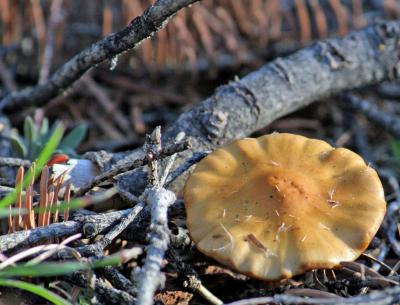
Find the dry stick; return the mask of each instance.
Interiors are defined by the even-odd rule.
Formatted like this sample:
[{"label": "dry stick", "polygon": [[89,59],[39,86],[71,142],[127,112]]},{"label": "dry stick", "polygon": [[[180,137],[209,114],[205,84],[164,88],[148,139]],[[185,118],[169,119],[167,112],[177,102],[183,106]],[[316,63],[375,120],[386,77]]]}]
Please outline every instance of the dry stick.
[{"label": "dry stick", "polygon": [[167,187],[181,175],[185,172],[192,166],[200,161],[206,156],[207,156],[209,152],[197,152],[193,154],[194,155],[183,162],[183,163],[168,175],[166,179],[165,186]]},{"label": "dry stick", "polygon": [[52,61],[54,52],[55,36],[55,31],[58,25],[62,20],[62,4],[63,0],[53,0],[51,4],[50,13],[49,23],[47,27],[46,41],[43,53],[42,62],[40,71],[39,76],[39,84],[43,84],[47,81],[50,71]]},{"label": "dry stick", "polygon": [[0,101],[0,110],[12,107],[23,107],[35,105],[39,106],[44,104],[56,96],[69,87],[87,71],[96,65],[106,60],[112,59],[124,52],[135,47],[141,42],[166,25],[169,20],[176,12],[199,0],[157,0],[154,4],[147,9],[142,15],[137,17],[124,29],[116,33],[106,37],[83,51],[74,57],[54,73],[46,83],[33,87],[27,88],[21,91],[10,94]]},{"label": "dry stick", "polygon": [[10,187],[14,187],[15,185],[15,181],[13,179],[5,178],[0,177],[0,185],[3,186]]},{"label": "dry stick", "polygon": [[67,221],[67,222],[52,224],[48,226],[44,227],[39,227],[29,230],[20,231],[13,233],[5,235],[0,236],[0,252],[3,252],[11,250],[18,249],[42,242],[49,241],[51,237],[58,238],[69,236],[74,234],[79,233],[84,223],[79,221]]},{"label": "dry stick", "polygon": [[[126,213],[122,215],[118,219],[120,222],[99,240],[94,244],[83,246],[76,249],[80,255],[85,256],[95,256],[99,258],[103,257],[103,250],[130,224],[141,211],[144,207],[144,203],[138,200],[135,196],[129,194],[125,194],[124,198],[128,197],[132,203],[137,203],[137,205]],[[131,282],[116,269],[110,266],[106,266],[102,271],[102,273],[106,279],[110,281],[114,286],[127,292],[131,291],[133,286]],[[67,253],[64,253],[64,258],[71,256]],[[97,229],[93,231],[98,232]]]},{"label": "dry stick", "polygon": [[152,134],[147,140],[147,152],[149,163],[150,172],[148,178],[150,186],[146,189],[145,194],[146,200],[150,206],[151,210],[151,219],[149,237],[149,244],[146,249],[147,255],[143,267],[139,268],[135,270],[135,278],[138,280],[137,305],[149,305],[153,304],[153,299],[155,291],[164,284],[165,277],[161,272],[166,249],[168,249],[169,241],[168,217],[167,212],[169,207],[175,202],[176,198],[174,193],[164,188],[160,182],[160,176],[158,170],[158,162],[154,157],[158,155],[161,150],[161,134],[160,127],[157,127]]},{"label": "dry stick", "polygon": [[82,232],[87,236],[94,236],[98,234],[103,234],[108,231],[111,225],[118,222],[132,211],[132,209],[123,210],[101,214],[83,215],[78,213],[73,216],[73,220],[66,221],[61,223],[54,223],[44,227],[38,227],[34,229],[21,231],[0,236],[0,252],[3,252],[16,249],[21,248],[42,242],[47,241],[51,238],[61,238]]},{"label": "dry stick", "polygon": [[[124,199],[136,204],[128,213],[124,215],[120,218],[120,222],[115,226],[105,235],[99,240],[96,243],[78,248],[77,250],[84,256],[90,256],[94,255],[98,257],[102,257],[104,249],[124,230],[135,220],[138,214],[142,211],[146,204],[135,196],[127,192],[122,191],[121,195]],[[107,267],[102,271],[105,277],[119,288],[128,291],[132,290],[132,283],[121,274],[116,269],[111,267]]]},{"label": "dry stick", "polygon": [[[205,151],[236,139],[250,134],[282,116],[321,98],[334,94],[347,89],[378,83],[384,80],[396,77],[398,69],[397,42],[400,38],[400,21],[382,23],[350,34],[343,38],[336,38],[327,40],[303,49],[285,58],[276,60],[241,79],[219,88],[215,94],[189,111],[181,115],[176,122],[164,134],[164,138],[174,138],[181,131],[193,139],[193,151]],[[178,165],[187,158],[189,153],[183,153],[177,160]],[[129,156],[129,152],[122,154],[115,154],[116,160]]]},{"label": "dry stick", "polygon": [[[99,258],[103,257],[103,252],[104,248],[110,244],[114,238],[116,238],[135,218],[138,214],[144,207],[144,203],[139,201],[134,195],[124,194],[124,198],[129,198],[132,203],[134,202],[138,204],[119,217],[116,217],[116,221],[113,222],[108,225],[108,229],[115,222],[118,221],[120,222],[110,230],[107,234],[94,244],[80,247],[75,250],[83,256],[95,256]],[[114,286],[127,292],[131,291],[133,286],[131,282],[126,278],[116,269],[112,267],[108,266],[101,271],[102,273]],[[93,234],[101,233],[98,230],[93,228],[93,222],[92,227],[89,231]],[[70,253],[63,253],[61,256],[65,258],[70,257]],[[83,226],[83,231],[85,231],[85,226],[87,223]]]},{"label": "dry stick", "polygon": [[[94,289],[96,296],[102,304],[112,305],[135,304],[135,300],[133,296],[131,296],[128,292],[119,290],[109,286],[108,284],[103,281],[97,279],[94,284]],[[75,272],[67,276],[62,277],[68,281],[74,284],[82,287],[87,288],[88,284],[88,280],[86,275],[82,272]]]},{"label": "dry stick", "polygon": [[198,293],[205,299],[210,303],[216,305],[222,305],[223,303],[222,301],[213,294],[205,287],[204,287],[202,283],[197,277],[193,275],[189,275],[187,281],[185,281],[184,286],[192,289]]},{"label": "dry stick", "polygon": [[31,166],[31,161],[23,159],[7,157],[0,157],[0,166],[4,166],[15,167],[23,166],[23,167],[27,168]]},{"label": "dry stick", "polygon": [[109,266],[107,266],[99,270],[99,273],[105,277],[115,288],[125,291],[129,293],[133,292],[134,290],[132,282],[119,272],[117,268]]},{"label": "dry stick", "polygon": [[[139,222],[144,216],[149,214],[147,207],[139,214],[143,217],[135,217],[140,211],[143,204],[139,204],[133,208],[119,211],[102,214],[86,215],[82,215],[78,214],[74,216],[72,221],[65,221],[61,223],[54,223],[44,227],[39,227],[31,230],[21,231],[6,235],[0,236],[0,253],[18,248],[22,248],[33,244],[48,241],[50,237],[56,238],[60,238],[81,232],[88,236],[92,236],[109,231],[111,225],[118,223],[114,231],[103,241],[106,246],[108,241],[118,235],[120,230],[123,230],[125,225],[132,220]],[[162,158],[184,150],[189,146],[188,141],[184,141],[169,145],[156,154],[156,157]],[[141,202],[134,196],[124,191],[120,191],[121,196],[130,202],[135,203]],[[70,198],[70,184],[67,184],[66,190],[64,194],[64,201],[68,202]],[[64,210],[64,221],[69,219],[68,210]],[[170,177],[169,182],[175,179]],[[30,220],[31,225],[35,223]],[[143,158],[147,160],[147,156]],[[30,206],[33,204],[30,201]]]},{"label": "dry stick", "polygon": [[[83,195],[87,192],[94,187],[107,180],[114,177],[119,174],[135,169],[144,165],[149,161],[147,156],[137,159],[133,161],[122,163],[115,166],[111,169],[97,176],[93,179],[87,184],[82,187],[75,193],[75,197],[79,197]],[[182,141],[184,142],[171,144],[161,151],[158,152],[152,157],[160,159],[170,156],[178,152],[188,149],[190,145],[189,141]]]},{"label": "dry stick", "polygon": [[[284,58],[279,58],[241,79],[230,83],[217,89],[215,94],[181,115],[173,125],[163,133],[163,140],[174,139],[179,132],[184,132],[192,141],[192,152],[207,151],[234,140],[248,135],[264,127],[276,119],[322,98],[335,94],[344,90],[378,83],[384,80],[396,78],[399,67],[398,62],[398,49],[397,44],[400,39],[400,21],[384,22],[350,34],[342,38],[334,38],[312,45]],[[139,151],[114,154],[114,158],[104,165],[109,167],[115,162],[123,162]],[[121,184],[130,185],[129,180],[122,180],[137,178],[137,185],[143,185],[144,175],[136,177],[129,176],[120,178]],[[178,155],[176,163],[178,166],[191,156],[189,151]]]},{"label": "dry stick", "polygon": [[351,33],[343,38],[335,38],[324,41],[303,49],[285,58],[279,58],[241,79],[230,83],[217,89],[216,93],[187,112],[183,113],[173,125],[164,134],[164,138],[174,138],[176,134],[182,131],[189,137],[193,138],[193,151],[203,151],[211,149],[241,137],[246,136],[270,123],[274,120],[297,109],[305,106],[314,101],[344,90],[380,82],[389,78],[396,78],[398,69],[397,43],[400,38],[400,21],[384,23]]},{"label": "dry stick", "polygon": [[[84,256],[88,256],[93,255],[102,256],[104,249],[124,230],[129,226],[136,217],[143,209],[145,207],[145,203],[139,200],[135,206],[127,213],[122,216],[119,223],[115,226],[105,235],[99,240],[93,244],[82,247],[78,249],[82,254]],[[130,196],[126,194],[125,196]]]}]

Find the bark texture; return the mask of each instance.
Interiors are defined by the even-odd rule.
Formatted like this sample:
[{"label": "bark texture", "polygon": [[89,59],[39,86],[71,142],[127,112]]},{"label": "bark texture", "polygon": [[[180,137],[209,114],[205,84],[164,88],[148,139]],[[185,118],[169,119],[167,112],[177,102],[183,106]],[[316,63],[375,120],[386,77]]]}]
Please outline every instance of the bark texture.
[{"label": "bark texture", "polygon": [[[239,138],[247,136],[277,119],[296,110],[306,106],[315,101],[346,90],[362,87],[398,78],[399,74],[399,59],[400,21],[380,23],[352,33],[342,38],[334,38],[316,43],[284,58],[279,58],[267,64],[258,70],[218,88],[215,94],[181,115],[173,125],[164,132],[163,141],[168,142],[173,140],[179,132],[184,132],[191,142],[191,150],[179,154],[176,163],[177,167],[195,152],[204,152]],[[145,186],[145,175],[137,171],[117,177],[119,187],[138,194],[142,192]],[[136,151],[116,154],[110,159],[109,164],[132,161],[140,156],[142,149]],[[182,181],[177,180],[177,190],[181,185]]]},{"label": "bark texture", "polygon": [[359,31],[354,32],[343,38],[336,38],[317,43],[301,50],[285,58],[279,58],[239,80],[232,81],[228,84],[217,89],[215,94],[199,104],[189,111],[182,114],[174,124],[167,131],[164,136],[171,139],[180,131],[184,131],[192,140],[193,151],[204,151],[241,137],[247,136],[253,132],[267,125],[276,119],[305,106],[317,100],[346,90],[378,83],[388,79],[396,79],[399,74],[399,57],[400,21],[378,24]]}]

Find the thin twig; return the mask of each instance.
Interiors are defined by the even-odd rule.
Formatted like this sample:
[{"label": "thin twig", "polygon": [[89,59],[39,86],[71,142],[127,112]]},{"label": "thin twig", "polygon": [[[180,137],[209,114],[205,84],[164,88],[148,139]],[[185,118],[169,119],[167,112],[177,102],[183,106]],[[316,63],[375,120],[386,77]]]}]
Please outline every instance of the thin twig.
[{"label": "thin twig", "polygon": [[108,281],[112,283],[112,285],[116,288],[130,293],[134,291],[133,283],[122,274],[114,267],[110,266],[103,267],[105,268],[99,270],[100,274],[104,275],[104,276]]},{"label": "thin twig", "polygon": [[124,52],[135,47],[141,42],[166,25],[169,19],[179,10],[199,0],[158,0],[151,6],[140,16],[135,18],[127,27],[120,31],[106,37],[83,51],[74,57],[54,73],[46,83],[25,89],[21,91],[10,94],[0,101],[0,109],[2,110],[6,107],[20,107],[30,105],[34,105],[39,106],[44,104],[61,93],[69,87],[87,71],[98,64],[108,59],[112,59]]},{"label": "thin twig", "polygon": [[[146,200],[150,206],[151,210],[151,220],[149,236],[149,244],[146,249],[147,255],[143,267],[134,270],[135,277],[138,281],[138,294],[137,305],[149,305],[153,304],[153,297],[156,290],[164,284],[165,276],[161,272],[164,257],[170,241],[169,234],[167,210],[175,202],[176,198],[174,193],[164,188],[160,183],[160,174],[158,170],[157,158],[153,158],[158,155],[161,150],[161,132],[159,126],[147,140],[147,154],[150,168],[149,179],[150,186],[146,189],[145,194]],[[166,172],[161,176],[167,176]]]},{"label": "thin twig", "polygon": [[0,166],[4,166],[17,167],[22,166],[26,168],[30,167],[31,165],[31,161],[23,159],[7,157],[0,157]]},{"label": "thin twig", "polygon": [[[134,304],[135,300],[133,296],[131,296],[128,292],[119,290],[109,286],[105,281],[96,278],[94,281],[94,290],[95,294],[99,301],[105,304],[111,305]],[[81,287],[88,288],[88,276],[83,272],[75,272],[70,275],[64,276],[65,279]]]},{"label": "thin twig", "polygon": [[168,175],[166,181],[165,186],[167,187],[176,179],[185,172],[192,166],[196,164],[206,156],[207,156],[209,152],[195,152],[191,157],[186,160],[177,168]]},{"label": "thin twig", "polygon": [[[114,177],[119,174],[132,170],[147,164],[149,160],[147,155],[145,157],[131,161],[116,165],[111,169],[97,176],[93,179],[87,184],[80,188],[75,194],[76,197],[79,197],[83,195],[91,189],[96,186]],[[164,149],[156,153],[156,155],[153,155],[153,158],[160,159],[188,149],[190,145],[189,141],[183,141],[183,142],[171,144]]]},{"label": "thin twig", "polygon": [[10,187],[14,187],[15,185],[15,181],[11,179],[5,178],[0,177],[0,185],[3,186]]},{"label": "thin twig", "polygon": [[111,212],[103,214],[84,215],[77,213],[73,216],[73,220],[66,221],[59,223],[54,223],[47,226],[34,228],[35,229],[20,231],[0,236],[0,252],[4,252],[21,248],[31,245],[47,241],[53,238],[61,238],[73,235],[79,233],[83,233],[85,236],[92,237],[98,234],[107,232],[114,223],[119,223],[120,219],[126,217],[133,209],[127,209],[125,210]]},{"label": "thin twig", "polygon": [[[322,98],[350,89],[378,83],[394,76],[392,72],[397,70],[395,66],[398,61],[398,51],[397,42],[400,37],[400,21],[384,22],[350,34],[342,38],[333,38],[310,46],[283,58],[276,59],[259,69],[242,78],[217,89],[215,94],[195,106],[190,110],[182,114],[163,134],[163,138],[167,140],[174,138],[180,132],[185,132],[186,136],[192,139],[192,151],[198,152],[213,149],[238,138],[246,136],[264,127],[278,118]],[[109,166],[128,156],[127,152],[118,154],[105,164]],[[192,155],[188,151],[179,155],[176,163],[177,167]],[[144,176],[137,175],[137,189],[141,189],[144,183]],[[132,183],[122,179],[133,179],[130,177],[121,177],[120,182]],[[320,80],[317,86],[314,79]],[[138,151],[130,152],[135,155]]]},{"label": "thin twig", "polygon": [[100,239],[93,244],[86,246],[81,247],[79,250],[84,256],[95,255],[100,256],[106,247],[111,244],[112,241],[124,230],[129,226],[136,217],[143,209],[145,207],[145,203],[143,201],[139,201],[128,213],[122,216],[119,223],[115,226],[105,235]]},{"label": "thin twig", "polygon": [[222,301],[213,294],[206,288],[204,287],[202,283],[198,278],[193,275],[188,275],[188,280],[184,283],[184,287],[187,287],[192,289],[198,293],[210,303],[216,305],[222,305],[223,303]]}]

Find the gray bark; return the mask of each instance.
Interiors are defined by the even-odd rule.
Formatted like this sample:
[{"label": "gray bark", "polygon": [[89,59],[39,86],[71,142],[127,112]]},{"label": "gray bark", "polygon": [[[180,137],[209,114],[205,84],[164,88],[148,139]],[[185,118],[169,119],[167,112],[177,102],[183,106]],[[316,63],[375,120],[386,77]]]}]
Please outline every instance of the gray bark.
[{"label": "gray bark", "polygon": [[341,91],[378,83],[388,79],[398,78],[399,68],[399,57],[400,21],[382,23],[350,34],[343,38],[335,38],[320,42],[299,51],[285,58],[279,58],[239,80],[234,81],[217,89],[216,93],[187,112],[182,114],[175,123],[167,131],[164,136],[171,139],[175,137],[178,132],[184,131],[186,135],[193,138],[192,146],[194,151],[202,151],[214,148],[229,141],[246,136],[270,123],[276,119],[305,106],[312,102],[337,93]]},{"label": "gray bark", "polygon": [[[176,167],[189,158],[193,152],[201,152],[210,150],[239,138],[247,136],[277,119],[317,100],[351,89],[379,83],[385,80],[397,79],[399,74],[399,57],[400,21],[380,23],[362,30],[356,31],[342,38],[333,38],[312,45],[284,58],[279,58],[267,64],[258,70],[217,89],[215,94],[181,115],[174,124],[167,129],[163,136],[163,142],[172,141],[180,131],[191,139],[192,150],[180,153],[176,161]],[[118,183],[120,188],[139,194],[145,188],[145,175],[137,172],[119,176]],[[134,160],[140,153],[140,149],[133,152],[116,154],[110,159],[110,164]],[[182,181],[178,181],[176,186],[178,190]]]}]

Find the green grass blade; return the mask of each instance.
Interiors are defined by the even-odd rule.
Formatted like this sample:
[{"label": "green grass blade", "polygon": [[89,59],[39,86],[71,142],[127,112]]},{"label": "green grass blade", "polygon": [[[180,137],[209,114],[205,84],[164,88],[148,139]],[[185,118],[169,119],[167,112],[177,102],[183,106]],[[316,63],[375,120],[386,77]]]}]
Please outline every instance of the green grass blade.
[{"label": "green grass blade", "polygon": [[72,305],[72,304],[63,298],[52,292],[40,286],[29,283],[22,281],[6,279],[0,279],[0,286],[12,287],[21,289],[30,292],[43,298],[56,305]]},{"label": "green grass blade", "polygon": [[[43,149],[38,158],[36,162],[36,170],[34,174],[36,178],[40,173],[43,167],[47,162],[50,158],[56,149],[62,137],[64,129],[60,123],[57,128],[56,128]],[[0,209],[6,207],[15,201],[16,197],[16,191],[14,191],[1,200],[0,201]],[[31,180],[33,174],[29,171],[25,177],[23,183],[23,189],[28,185]],[[16,189],[19,187],[17,185]]]},{"label": "green grass blade", "polygon": [[114,266],[120,263],[122,258],[119,254],[115,254],[92,262],[74,262],[52,263],[43,263],[36,265],[19,265],[13,266],[0,270],[0,279],[3,278],[19,276],[42,277],[57,276],[70,273],[81,270],[85,270],[95,268],[99,268],[107,266]]}]

